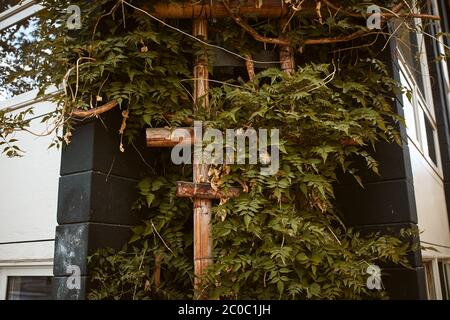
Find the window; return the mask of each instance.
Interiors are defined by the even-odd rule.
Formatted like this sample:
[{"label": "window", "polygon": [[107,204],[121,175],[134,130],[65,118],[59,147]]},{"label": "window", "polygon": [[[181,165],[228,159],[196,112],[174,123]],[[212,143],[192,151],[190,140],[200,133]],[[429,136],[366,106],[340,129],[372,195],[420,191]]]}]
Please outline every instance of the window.
[{"label": "window", "polygon": [[431,114],[424,101],[419,95],[417,91],[417,87],[411,77],[407,77],[408,71],[406,66],[400,66],[400,83],[409,91],[403,94],[402,99],[403,110],[407,128],[407,133],[409,137],[430,163],[436,167],[440,167],[439,160],[439,154],[437,129],[433,114]]},{"label": "window", "polygon": [[50,300],[52,297],[52,277],[48,276],[11,276],[7,278],[7,285],[6,300]]},{"label": "window", "polygon": [[436,298],[436,292],[434,280],[434,275],[431,261],[426,261],[428,262],[424,262],[425,278],[426,282],[427,296],[429,300],[435,300]]},{"label": "window", "polygon": [[429,300],[450,300],[450,259],[444,259],[432,258],[431,260],[427,260],[423,262],[425,273],[426,286],[427,292],[427,296]]},{"label": "window", "polygon": [[397,57],[401,84],[408,90],[402,97],[403,110],[407,128],[407,133],[409,138],[432,168],[441,176],[440,154],[438,141],[436,117],[434,109],[432,89],[428,65],[425,41],[425,33],[422,32],[422,23],[420,19],[398,19],[391,26],[392,30],[396,33],[397,41]]},{"label": "window", "polygon": [[[441,20],[436,24],[435,23],[437,33],[441,33],[445,29],[447,33],[450,29],[450,2],[443,0],[432,0],[432,13],[436,14],[441,16]],[[448,49],[450,46],[450,38],[442,35],[438,37],[440,41],[438,44],[441,56],[446,54],[450,55],[450,50]],[[446,67],[447,71],[444,75],[446,78],[446,83],[448,84],[449,90],[448,92],[450,93],[450,83],[449,79],[450,69],[450,63],[446,62],[443,59],[441,62],[444,68]]]},{"label": "window", "polygon": [[[37,38],[38,20],[34,15],[42,7],[32,0],[10,0],[0,4],[0,101],[8,99],[19,94],[24,93],[36,88],[38,81],[39,75],[35,73],[33,67],[42,61],[42,55],[47,53],[37,49],[38,37]],[[19,61],[25,61],[20,64]]]},{"label": "window", "polygon": [[442,261],[438,262],[439,273],[441,289],[442,293],[442,299],[446,300],[450,300],[450,262],[447,262]]},{"label": "window", "polygon": [[0,300],[48,300],[52,299],[52,284],[53,272],[51,264],[48,262],[35,262],[33,265],[0,267]]},{"label": "window", "polygon": [[412,90],[413,87],[406,79],[404,72],[400,71],[400,81],[403,86],[407,88],[408,92],[404,93],[402,97],[402,101],[405,120],[406,122],[408,135],[413,139],[419,142],[419,135],[418,137],[416,118],[414,107],[413,102],[414,104]]},{"label": "window", "polygon": [[403,20],[399,20],[394,22],[394,30],[397,30],[397,43],[398,49],[405,63],[409,66],[410,70],[415,82],[423,95],[425,91],[424,82],[422,78],[423,68],[421,60],[423,49],[420,42],[417,33],[409,28],[413,29],[417,28],[416,22],[410,22]]},{"label": "window", "polygon": [[428,155],[435,165],[437,165],[436,144],[436,131],[428,117],[429,116],[424,116],[425,126],[426,144],[427,153]]}]

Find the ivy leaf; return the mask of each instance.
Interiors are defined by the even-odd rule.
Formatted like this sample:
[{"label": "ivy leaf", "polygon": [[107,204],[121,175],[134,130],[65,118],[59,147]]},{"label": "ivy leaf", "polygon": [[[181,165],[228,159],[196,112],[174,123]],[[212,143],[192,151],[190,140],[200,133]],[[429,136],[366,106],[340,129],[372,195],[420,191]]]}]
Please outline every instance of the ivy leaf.
[{"label": "ivy leaf", "polygon": [[245,215],[244,218],[244,224],[247,229],[248,229],[250,223],[252,218],[250,215]]},{"label": "ivy leaf", "polygon": [[312,297],[313,296],[319,296],[320,294],[321,288],[319,284],[317,283],[312,283],[309,289],[309,291]]},{"label": "ivy leaf", "polygon": [[297,253],[296,260],[303,264],[307,263],[309,260],[309,259],[306,255],[306,254],[302,252],[298,254]]},{"label": "ivy leaf", "polygon": [[152,193],[148,193],[146,196],[146,198],[147,206],[150,207],[153,202],[155,198],[155,195]]},{"label": "ivy leaf", "polygon": [[277,282],[277,288],[280,295],[282,295],[284,291],[284,282],[281,280]]}]

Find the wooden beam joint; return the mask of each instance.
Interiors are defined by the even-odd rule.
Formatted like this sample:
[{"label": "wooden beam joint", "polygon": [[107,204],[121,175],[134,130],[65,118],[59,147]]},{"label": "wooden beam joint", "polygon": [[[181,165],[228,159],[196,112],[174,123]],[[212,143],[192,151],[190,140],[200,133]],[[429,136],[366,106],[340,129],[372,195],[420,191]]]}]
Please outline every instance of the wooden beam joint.
[{"label": "wooden beam joint", "polygon": [[194,128],[146,128],[146,141],[148,147],[173,147],[178,144],[185,145],[194,145]]}]

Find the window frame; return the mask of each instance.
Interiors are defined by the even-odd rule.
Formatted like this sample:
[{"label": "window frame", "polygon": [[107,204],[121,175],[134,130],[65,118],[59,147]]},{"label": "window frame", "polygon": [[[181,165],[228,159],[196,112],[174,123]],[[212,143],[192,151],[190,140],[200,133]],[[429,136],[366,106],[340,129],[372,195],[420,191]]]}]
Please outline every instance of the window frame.
[{"label": "window frame", "polygon": [[[434,105],[433,96],[431,88],[431,84],[428,61],[428,57],[427,52],[424,35],[422,32],[416,32],[415,35],[416,35],[417,45],[419,48],[419,62],[421,70],[421,81],[423,82],[424,90],[426,92],[421,92],[419,84],[415,84],[419,87],[417,91],[418,95],[419,102],[423,103],[431,118],[435,122],[436,117]],[[422,30],[422,21],[418,18],[414,18],[415,26],[419,26],[419,30]]]},{"label": "window frame", "polygon": [[[434,258],[430,259],[423,259],[424,272],[425,277],[426,287],[427,299],[430,300],[442,300],[442,293],[440,283],[440,281],[438,264],[438,260],[437,258]],[[428,280],[427,271],[431,272],[431,278],[433,282],[434,297],[430,297],[428,290],[429,284]],[[427,264],[430,267],[426,267]]]},{"label": "window frame", "polygon": [[427,258],[423,257],[423,264],[424,268],[426,285],[427,297],[428,300],[431,300],[429,295],[428,288],[428,282],[427,271],[429,270],[431,273],[431,277],[433,282],[434,296],[432,300],[443,300],[440,271],[439,268],[439,263],[441,263],[446,270],[446,274],[447,278],[443,280],[447,280],[447,291],[450,287],[450,258],[441,257]]},{"label": "window frame", "polygon": [[[437,33],[442,33],[443,29],[448,31],[450,28],[448,18],[448,13],[450,9],[450,3],[440,1],[439,4],[437,0],[431,0],[431,14],[441,16],[442,18],[439,23],[436,23],[435,25]],[[443,80],[447,88],[448,88],[446,93],[450,100],[450,64],[446,59],[442,59],[438,62],[441,64]],[[450,39],[440,34],[437,39],[437,46],[439,50],[439,54],[445,54],[445,46],[450,47]],[[447,12],[444,11],[447,10]]]},{"label": "window frame", "polygon": [[[449,300],[450,300],[450,260],[449,260],[443,259],[445,260],[439,260],[437,265],[441,264],[442,268],[442,273],[440,268],[439,270],[439,275],[441,283],[442,299]],[[444,284],[444,288],[443,289],[442,284]],[[444,295],[444,291],[445,293],[445,298]],[[440,277],[443,276],[443,278]]]},{"label": "window frame", "polygon": [[[16,5],[0,13],[0,32],[3,30],[8,28],[21,21],[30,17],[35,14],[43,8],[43,6],[39,4],[37,0],[24,0],[23,2]],[[12,101],[21,100],[20,103],[31,103],[36,97],[38,91],[37,89],[33,89],[14,96],[6,99],[0,102],[0,109],[4,109],[1,105],[8,105]],[[25,100],[17,97],[28,97],[30,94],[30,92],[34,99]]]},{"label": "window frame", "polygon": [[6,300],[8,283],[8,277],[13,276],[49,276],[53,277],[53,264],[50,262],[34,262],[32,263],[23,264],[17,265],[8,265],[4,267],[0,265],[0,300]]},{"label": "window frame", "polygon": [[27,18],[31,16],[43,8],[36,0],[26,0],[21,3],[14,6],[7,10],[0,13],[0,31],[13,25],[22,20]]},{"label": "window frame", "polygon": [[[399,69],[400,76],[400,80],[404,79],[406,83],[401,82],[402,85],[407,87],[411,90],[412,94],[411,104],[413,108],[414,124],[414,130],[408,130],[408,125],[411,126],[411,124],[406,122],[408,138],[421,154],[434,172],[438,175],[440,179],[443,179],[442,163],[438,135],[437,124],[430,78],[426,47],[424,35],[422,32],[415,32],[415,41],[418,47],[420,71],[420,79],[423,84],[423,93],[415,78],[413,66],[409,66],[407,60],[402,53],[398,45],[395,51],[397,64]],[[436,164],[430,156],[429,152],[425,116],[433,129],[433,138],[436,160]],[[414,17],[414,25],[420,29],[422,24],[421,19]],[[414,136],[410,135],[413,131],[417,134]],[[401,99],[408,99],[405,95]]]},{"label": "window frame", "polygon": [[[12,26],[20,21],[28,18],[44,8],[43,7],[38,0],[24,0],[23,2],[12,7],[7,10],[0,13],[0,31]],[[33,104],[46,100],[46,98],[53,95],[61,90],[61,89],[56,86],[51,86],[46,91],[44,97],[38,98],[37,99],[38,89],[33,89],[0,101],[0,110],[6,109],[7,112],[10,112],[25,108]]]},{"label": "window frame", "polygon": [[[430,113],[429,107],[426,106],[429,102],[434,110],[434,106],[433,102],[423,101],[423,98],[419,96],[418,90],[418,86],[411,74],[411,72],[403,59],[401,53],[397,51],[398,56],[397,61],[398,63],[400,76],[404,78],[407,83],[400,82],[403,86],[407,87],[411,90],[412,94],[411,104],[413,109],[414,123],[414,129],[411,129],[411,124],[407,122],[407,132],[409,140],[413,143],[418,150],[430,166],[438,175],[442,180],[443,176],[440,149],[437,130],[437,124],[435,115]],[[424,116],[425,118],[426,116],[433,130],[433,137],[435,148],[436,164],[429,155],[428,150],[427,134]],[[425,90],[431,94],[431,87],[425,84]],[[408,99],[404,94],[402,99]],[[415,135],[412,135],[410,130],[414,131]]]}]

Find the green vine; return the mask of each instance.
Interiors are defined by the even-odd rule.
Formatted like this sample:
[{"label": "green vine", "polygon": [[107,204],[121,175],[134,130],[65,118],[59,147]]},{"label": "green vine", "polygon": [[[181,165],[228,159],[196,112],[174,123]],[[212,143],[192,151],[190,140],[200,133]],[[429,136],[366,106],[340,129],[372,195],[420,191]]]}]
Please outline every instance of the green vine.
[{"label": "green vine", "polygon": [[[61,14],[67,4],[52,0],[45,0],[39,18],[52,23],[41,30],[39,49],[50,48],[53,57],[39,67],[43,75],[51,75],[51,81],[41,80],[41,94],[50,83],[65,83],[65,92],[53,97],[59,104],[59,114],[65,114],[65,136],[57,138],[57,142],[69,140],[73,110],[89,110],[114,99],[128,114],[124,146],[126,153],[130,143],[142,138],[142,129],[146,127],[178,127],[193,118],[192,73],[194,57],[199,54],[208,54],[211,72],[210,109],[196,113],[195,118],[203,121],[204,126],[224,130],[228,128],[280,129],[280,171],[272,176],[261,175],[259,165],[216,165],[210,171],[212,180],[217,187],[241,186],[243,191],[239,197],[214,202],[213,215],[214,263],[205,276],[202,289],[212,298],[233,299],[350,299],[386,297],[386,292],[369,290],[366,285],[368,265],[391,262],[407,266],[406,254],[412,249],[407,231],[395,236],[376,234],[362,236],[356,231],[345,227],[342,214],[335,207],[334,189],[340,173],[352,175],[361,183],[357,169],[359,163],[364,162],[367,169],[378,175],[378,164],[371,154],[377,142],[401,143],[397,130],[401,118],[392,110],[393,98],[403,90],[390,76],[375,46],[370,46],[382,33],[341,43],[306,45],[308,39],[322,39],[366,30],[360,19],[338,14],[308,15],[296,14],[290,18],[291,30],[281,30],[277,19],[252,18],[246,20],[260,36],[288,39],[295,50],[297,69],[291,74],[256,63],[256,78],[249,80],[244,68],[229,71],[214,67],[214,55],[223,48],[240,56],[256,57],[258,52],[278,50],[278,45],[258,41],[230,17],[208,21],[211,34],[208,46],[184,35],[191,32],[190,20],[164,20],[164,24],[147,14],[157,1],[119,0],[69,1],[82,9],[82,29],[69,32],[62,26],[67,16]],[[140,198],[135,207],[144,210],[143,224],[133,229],[134,235],[122,250],[101,249],[91,257],[93,289],[89,295],[91,299],[175,299],[193,297],[192,228],[192,202],[175,196],[175,181],[192,179],[190,168],[170,164],[170,151],[164,150],[155,161],[158,168],[139,183]],[[366,8],[357,1],[348,0],[338,3],[348,12],[361,13]],[[392,8],[392,1],[375,1],[382,7]],[[285,5],[299,5],[294,0]]]}]

